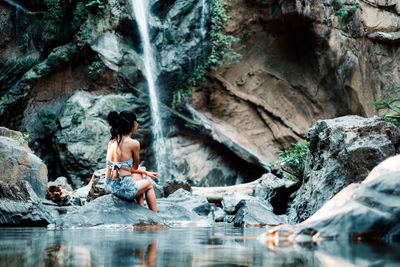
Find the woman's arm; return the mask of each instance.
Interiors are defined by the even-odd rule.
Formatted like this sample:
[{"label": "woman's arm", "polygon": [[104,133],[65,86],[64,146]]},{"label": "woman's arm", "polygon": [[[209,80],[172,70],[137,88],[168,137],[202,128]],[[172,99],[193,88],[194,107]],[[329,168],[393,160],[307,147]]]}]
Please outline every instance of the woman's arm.
[{"label": "woman's arm", "polygon": [[133,158],[134,162],[132,167],[131,170],[132,173],[139,173],[155,179],[157,178],[158,174],[153,172],[149,172],[142,170],[138,169],[139,165],[139,159],[140,143],[136,140],[132,140],[134,141],[133,146],[132,152],[133,154]]}]

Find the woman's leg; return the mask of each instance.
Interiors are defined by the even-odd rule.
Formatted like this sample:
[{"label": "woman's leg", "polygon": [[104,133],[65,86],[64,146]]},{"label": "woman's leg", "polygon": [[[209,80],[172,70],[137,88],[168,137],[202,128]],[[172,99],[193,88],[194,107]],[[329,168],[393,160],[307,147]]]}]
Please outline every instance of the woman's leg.
[{"label": "woman's leg", "polygon": [[145,193],[146,197],[146,201],[149,208],[151,210],[155,212],[157,212],[157,206],[156,201],[155,192],[152,185],[148,180],[144,179],[140,180],[138,180],[137,183],[139,184],[139,188],[137,194],[138,195]]},{"label": "woman's leg", "polygon": [[[144,198],[143,193],[141,194],[137,193],[135,198],[137,203],[142,206],[144,206]],[[138,173],[132,173],[132,175],[131,175],[133,180],[138,181],[143,179],[143,175]]]}]

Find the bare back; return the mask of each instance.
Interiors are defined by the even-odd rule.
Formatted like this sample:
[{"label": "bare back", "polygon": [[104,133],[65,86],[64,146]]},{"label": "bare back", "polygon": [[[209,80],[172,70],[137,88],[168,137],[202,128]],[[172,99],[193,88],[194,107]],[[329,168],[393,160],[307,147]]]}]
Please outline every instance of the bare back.
[{"label": "bare back", "polygon": [[[127,161],[133,159],[133,163],[132,168],[137,169],[139,165],[139,155],[140,145],[138,141],[131,138],[127,136],[123,136],[119,145],[117,141],[113,140],[109,141],[108,146],[106,160],[114,162],[118,162]],[[131,175],[131,171],[121,167],[120,172],[121,176]],[[108,167],[106,170],[106,177],[110,177],[110,170]],[[112,178],[118,177],[117,171],[114,171]]]}]

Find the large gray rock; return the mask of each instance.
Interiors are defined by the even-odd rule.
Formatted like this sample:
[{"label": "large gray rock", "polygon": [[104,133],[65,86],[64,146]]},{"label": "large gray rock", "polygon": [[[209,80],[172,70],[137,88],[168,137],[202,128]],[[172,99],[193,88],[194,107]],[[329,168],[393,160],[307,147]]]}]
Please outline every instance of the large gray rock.
[{"label": "large gray rock", "polygon": [[[137,108],[135,104],[135,97],[131,94],[118,95],[114,94],[96,96],[87,92],[77,91],[66,102],[60,117],[60,127],[55,136],[55,141],[61,163],[75,187],[81,187],[84,183],[88,183],[94,171],[105,167],[105,158],[110,128],[106,120],[107,114],[112,110],[122,111],[126,109],[131,110]],[[138,137],[144,132],[139,131]]]},{"label": "large gray rock", "polygon": [[[244,205],[246,200],[252,199],[253,197],[243,193],[233,192],[235,193],[225,195],[222,200],[221,203],[224,211],[229,215],[233,215]],[[267,204],[270,210],[272,210],[272,207],[269,203]]]},{"label": "large gray rock", "polygon": [[357,116],[346,116],[334,119],[320,121],[310,129],[309,134],[310,143],[309,152],[304,173],[303,184],[297,192],[292,204],[289,209],[289,219],[293,222],[300,222],[306,219],[317,211],[323,204],[334,196],[338,192],[350,183],[362,181],[368,174],[371,169],[388,157],[395,154],[396,150],[400,144],[400,129],[392,124],[386,122],[382,119],[378,118],[370,118],[368,119]]},{"label": "large gray rock", "polygon": [[56,217],[43,205],[41,203],[41,199],[37,197],[30,184],[28,181],[21,180],[17,181],[11,182],[0,181],[0,226],[40,226],[42,227],[54,222]]},{"label": "large gray rock", "polygon": [[330,200],[310,218],[300,224],[300,228],[314,228],[324,235],[335,236],[340,236],[356,238],[378,238],[385,237],[390,240],[400,236],[400,230],[399,226],[400,216],[400,154],[385,160],[373,169],[365,180],[360,183],[353,183],[342,190]]},{"label": "large gray rock", "polygon": [[234,225],[239,227],[242,226],[250,226],[273,225],[277,225],[281,224],[286,223],[286,215],[282,215],[278,216],[273,213],[271,205],[267,201],[260,198],[256,198],[252,197],[251,199],[245,200],[242,206],[236,213],[233,221]]},{"label": "large gray rock", "polygon": [[127,225],[163,225],[165,224],[161,217],[150,210],[135,203],[122,200],[110,194],[108,195],[102,196],[92,201],[81,207],[76,211],[69,213],[62,217],[61,221],[58,224],[58,226],[66,227],[75,226],[92,226],[112,224]]},{"label": "large gray rock", "polygon": [[264,175],[259,179],[259,183],[253,188],[252,196],[260,197],[269,201],[273,207],[275,214],[285,214],[288,204],[289,199],[292,193],[298,189],[298,182],[292,181],[285,178],[279,178],[271,173],[269,173]]},{"label": "large gray rock", "polygon": [[11,138],[0,136],[0,181],[7,183],[15,183],[24,180],[30,183],[34,191],[39,197],[44,198],[46,192],[47,176],[47,168],[39,158],[33,154],[31,150],[20,144],[20,142]]},{"label": "large gray rock", "polygon": [[213,209],[205,197],[193,195],[190,192],[180,188],[172,194],[167,198],[157,199],[158,214],[166,221],[170,224],[183,223],[197,223],[201,221],[209,224],[212,221],[209,221],[209,217],[211,217]]}]

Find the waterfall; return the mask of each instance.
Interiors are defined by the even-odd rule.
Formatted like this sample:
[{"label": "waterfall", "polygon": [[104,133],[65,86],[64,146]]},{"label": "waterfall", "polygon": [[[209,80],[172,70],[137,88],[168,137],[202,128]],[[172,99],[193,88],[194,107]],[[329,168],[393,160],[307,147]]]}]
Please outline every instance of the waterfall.
[{"label": "waterfall", "polygon": [[157,170],[159,174],[159,178],[161,182],[165,181],[167,171],[166,164],[165,141],[164,143],[163,131],[159,107],[159,101],[155,84],[155,78],[157,70],[151,45],[150,40],[147,22],[148,14],[147,16],[148,4],[148,0],[130,0],[139,29],[141,39],[143,48],[143,54],[142,58],[146,79],[147,79],[152,118],[153,134],[154,141],[153,144],[157,166]]},{"label": "waterfall", "polygon": [[206,13],[207,11],[206,0],[202,0],[202,5],[201,14],[200,25],[201,29],[200,29],[203,41],[205,40],[207,31],[206,28]]}]

